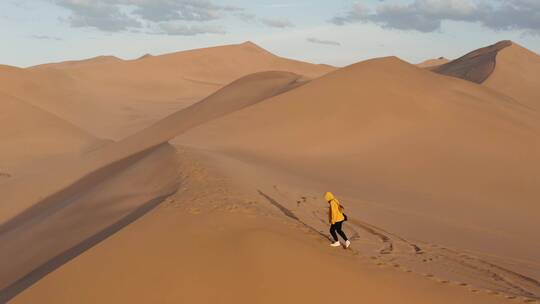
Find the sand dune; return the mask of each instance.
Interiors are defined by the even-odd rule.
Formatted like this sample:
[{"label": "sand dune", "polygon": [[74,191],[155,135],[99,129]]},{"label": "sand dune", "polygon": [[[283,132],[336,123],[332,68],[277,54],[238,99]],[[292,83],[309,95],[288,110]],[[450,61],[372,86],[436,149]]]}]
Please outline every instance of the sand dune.
[{"label": "sand dune", "polygon": [[447,58],[441,57],[438,58],[434,59],[429,59],[420,63],[416,64],[418,67],[425,68],[433,68],[447,63],[451,61]]},{"label": "sand dune", "polygon": [[[195,103],[231,82],[245,75],[270,70],[291,72],[311,78],[319,77],[335,68],[329,66],[312,64],[281,58],[270,53],[252,43],[247,43],[187,51],[159,56],[148,57],[143,60],[133,60],[125,61],[110,57],[100,57],[84,61],[58,63],[19,70],[20,77],[16,81],[13,75],[0,75],[0,90],[25,100],[78,126],[101,138],[120,139],[133,134],[172,113]],[[31,86],[33,90],[24,90]]]},{"label": "sand dune", "polygon": [[479,49],[439,67],[432,70],[441,74],[460,78],[481,84],[501,92],[534,109],[540,109],[540,81],[538,76],[540,73],[540,56],[511,41],[502,41],[491,46]]},{"label": "sand dune", "polygon": [[48,68],[65,69],[84,66],[105,64],[119,62],[123,60],[114,56],[99,56],[97,57],[80,60],[67,61],[55,63],[51,63],[39,65],[31,67],[33,69]]},{"label": "sand dune", "polygon": [[[71,259],[113,234],[154,207],[166,197],[175,191],[179,181],[175,163],[175,151],[171,146],[163,145],[102,168],[83,180],[79,181],[39,202],[12,221],[0,226],[0,260],[11,262],[2,264],[0,279],[0,300],[4,301]],[[61,172],[66,168],[52,168]],[[28,178],[18,182],[27,183]]]},{"label": "sand dune", "polygon": [[9,176],[16,176],[24,167],[28,167],[42,161],[68,154],[79,154],[100,144],[99,140],[80,129],[57,117],[23,101],[0,92],[0,171]]},{"label": "sand dune", "polygon": [[[186,109],[173,114],[150,127],[134,135],[88,154],[82,159],[69,160],[65,170],[58,170],[54,173],[58,177],[48,179],[32,192],[18,191],[26,187],[25,182],[16,181],[0,186],[4,196],[9,201],[16,201],[16,204],[4,204],[0,206],[0,224],[4,224],[18,214],[43,198],[60,191],[67,187],[75,181],[84,177],[99,169],[144,152],[163,144],[180,134],[192,128],[216,118],[241,109],[301,84],[299,75],[283,72],[264,72],[247,76],[234,82],[200,102]],[[42,168],[36,168],[36,173],[25,178],[40,180],[44,177],[40,174],[51,175]],[[78,163],[75,167],[70,161]]]},{"label": "sand dune", "polygon": [[513,42],[512,46],[500,51],[497,57],[497,65],[495,70],[491,75],[484,83],[484,85],[504,93],[512,97],[526,105],[537,110],[540,110],[540,74],[540,56],[530,51]]},{"label": "sand dune", "polygon": [[[315,184],[334,189],[349,197],[352,212],[372,223],[407,237],[514,258],[537,261],[540,254],[534,231],[540,229],[535,215],[540,211],[536,203],[540,194],[538,175],[540,168],[540,144],[538,114],[505,95],[462,80],[441,76],[413,66],[394,58],[384,58],[356,64],[324,76],[301,87],[195,129],[179,139],[179,143],[216,151],[258,166],[281,170]],[[257,181],[254,176],[242,182]],[[505,239],[501,244],[494,239]]]},{"label": "sand dune", "polygon": [[[342,300],[381,303],[505,303],[514,299],[529,301],[540,298],[540,245],[537,240],[540,188],[540,125],[538,112],[511,94],[485,87],[498,72],[500,56],[507,50],[524,51],[510,46],[472,61],[445,67],[458,75],[475,76],[467,80],[440,75],[392,57],[369,60],[328,73],[334,68],[281,59],[250,43],[124,61],[95,59],[87,61],[22,69],[0,66],[0,90],[11,96],[8,104],[15,114],[36,117],[35,131],[22,120],[17,127],[43,139],[57,132],[68,147],[71,139],[96,139],[53,115],[75,122],[100,136],[124,139],[86,149],[84,154],[70,152],[52,162],[38,161],[22,174],[0,181],[0,301],[19,303],[71,303],[120,302],[194,303],[251,301],[255,303],[298,302],[328,303],[335,295],[326,289],[346,290]],[[350,220],[345,227],[354,244],[350,251],[328,248],[326,206],[320,195],[327,190],[335,191],[344,203]],[[199,95],[216,92],[194,104]],[[17,139],[11,133],[0,134],[8,139]],[[482,86],[472,82],[486,76]],[[9,147],[23,147],[14,141]]]},{"label": "sand dune", "polygon": [[405,268],[368,259],[358,259],[358,252],[329,248],[326,240],[295,220],[284,216],[270,204],[258,198],[240,196],[227,185],[227,181],[201,163],[200,155],[182,149],[180,170],[186,178],[181,191],[167,199],[165,203],[142,218],[49,275],[13,299],[12,303],[88,303],[103,302],[126,303],[237,303],[241,302],[258,303],[329,303],[338,297],[342,301],[364,301],[370,303],[469,303],[482,304],[511,303],[506,298],[468,287],[415,275]]},{"label": "sand dune", "polygon": [[[149,204],[153,205],[176,188],[178,182],[173,149],[166,145],[167,141],[193,127],[280,93],[301,84],[299,75],[283,72],[267,72],[248,76],[233,83],[199,103],[167,118],[142,132],[119,142],[109,144],[80,158],[69,159],[49,165],[42,165],[29,175],[10,180],[0,186],[0,192],[6,203],[0,205],[0,260],[10,259],[10,264],[3,264],[0,273],[0,287],[4,296],[9,298],[87,248],[109,234],[121,228],[124,220]],[[14,255],[22,250],[26,253]]]}]

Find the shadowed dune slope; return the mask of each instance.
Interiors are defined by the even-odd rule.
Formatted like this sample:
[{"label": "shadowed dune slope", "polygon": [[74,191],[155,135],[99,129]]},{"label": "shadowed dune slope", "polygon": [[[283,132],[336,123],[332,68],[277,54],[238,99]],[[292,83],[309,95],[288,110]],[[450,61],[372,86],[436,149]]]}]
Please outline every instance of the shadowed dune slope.
[{"label": "shadowed dune slope", "polygon": [[[92,245],[104,231],[109,231],[130,214],[174,190],[177,184],[174,161],[174,151],[166,142],[191,128],[248,106],[302,84],[299,75],[285,72],[264,72],[247,76],[232,83],[204,100],[161,121],[149,128],[119,142],[112,143],[78,158],[69,159],[50,165],[37,166],[32,174],[11,179],[0,185],[0,194],[4,201],[0,206],[0,260],[10,260],[10,264],[2,264],[0,271],[0,288],[9,297],[19,292],[33,282],[62,264],[71,257],[83,251],[88,239]],[[26,252],[17,256],[16,252]]]},{"label": "shadowed dune slope", "polygon": [[[540,131],[538,114],[500,93],[462,80],[438,75],[406,63],[396,58],[384,58],[359,63],[336,71],[296,89],[199,127],[176,139],[179,143],[220,152],[235,158],[298,175],[305,180],[314,180],[357,201],[372,202],[369,218],[373,223],[412,238],[499,254],[536,260],[540,259],[540,245],[535,233],[540,229],[538,220],[540,191]],[[351,204],[350,209],[362,218],[368,212]],[[488,240],[498,239],[504,242],[492,242]]]},{"label": "shadowed dune slope", "polygon": [[493,45],[473,51],[461,57],[434,69],[433,71],[440,74],[456,77],[477,83],[483,83],[494,71],[496,64],[496,59],[498,52],[512,45],[512,41],[502,41]]},{"label": "shadowed dune slope", "polygon": [[147,127],[170,114],[197,102],[231,82],[239,78],[253,73],[265,71],[283,71],[292,72],[310,78],[315,78],[335,69],[329,66],[313,64],[282,58],[272,54],[252,43],[246,43],[193,50],[158,56],[147,57],[142,60],[120,60],[108,57],[100,57],[84,61],[60,63],[23,69],[18,69],[16,78],[13,73],[5,74],[0,73],[0,90],[22,99],[61,117],[101,138],[121,139]]},{"label": "shadowed dune slope", "polygon": [[73,125],[57,117],[23,101],[0,92],[0,171],[13,176],[21,168],[52,157],[70,154],[78,154],[98,143],[96,138]]},{"label": "shadowed dune slope", "polygon": [[[0,233],[0,261],[10,261],[0,266],[0,303],[10,298],[66,262],[113,234],[151,209],[176,190],[179,181],[176,166],[176,154],[174,149],[168,145],[162,145],[145,152],[137,154],[100,169],[85,179],[77,182],[44,200],[39,202],[39,206],[25,213],[25,217],[9,226],[2,226]],[[52,168],[61,172],[66,168]]]}]

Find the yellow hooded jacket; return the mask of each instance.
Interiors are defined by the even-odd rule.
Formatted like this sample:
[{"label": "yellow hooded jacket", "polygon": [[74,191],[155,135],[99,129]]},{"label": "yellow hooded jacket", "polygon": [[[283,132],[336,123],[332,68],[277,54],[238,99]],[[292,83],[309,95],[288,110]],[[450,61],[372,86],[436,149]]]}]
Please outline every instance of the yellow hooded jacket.
[{"label": "yellow hooded jacket", "polygon": [[331,192],[326,192],[325,197],[325,198],[330,205],[329,208],[329,220],[331,224],[335,224],[336,223],[344,220],[345,218],[341,209],[342,209],[340,203],[334,196]]}]

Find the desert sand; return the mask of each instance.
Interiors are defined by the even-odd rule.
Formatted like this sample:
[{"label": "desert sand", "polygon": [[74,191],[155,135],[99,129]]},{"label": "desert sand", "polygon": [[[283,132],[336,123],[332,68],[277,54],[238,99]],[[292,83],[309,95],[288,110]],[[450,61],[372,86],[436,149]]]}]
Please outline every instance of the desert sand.
[{"label": "desert sand", "polygon": [[[0,86],[2,107],[33,122],[18,120],[3,124],[10,131],[1,133],[11,151],[25,151],[19,137],[35,154],[6,154],[15,174],[0,178],[0,300],[12,303],[210,303],[271,303],[282,302],[327,303],[339,294],[340,300],[374,303],[494,303],[534,302],[540,298],[540,244],[537,239],[540,190],[540,116],[529,104],[538,91],[534,77],[523,85],[519,95],[489,82],[508,77],[514,71],[501,68],[513,61],[515,66],[525,66],[538,55],[512,44],[491,57],[497,64],[482,83],[441,74],[390,57],[368,60],[339,69],[278,58],[252,43],[126,60],[108,57],[38,66],[27,69],[3,68],[0,76],[12,84]],[[354,244],[350,250],[329,248],[326,208],[322,193],[333,190],[343,203],[350,219],[345,227]],[[126,114],[125,107],[142,116]]]}]

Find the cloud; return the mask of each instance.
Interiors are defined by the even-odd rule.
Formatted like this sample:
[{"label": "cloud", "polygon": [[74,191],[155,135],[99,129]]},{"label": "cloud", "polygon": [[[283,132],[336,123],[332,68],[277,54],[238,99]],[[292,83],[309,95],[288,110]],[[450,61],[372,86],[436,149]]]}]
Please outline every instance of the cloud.
[{"label": "cloud", "polygon": [[[218,20],[228,16],[232,16],[249,23],[260,24],[275,28],[287,28],[294,27],[293,23],[285,18],[259,18],[254,14],[247,12],[242,8],[230,5],[219,4],[217,0],[50,0],[69,10],[71,14],[66,20],[74,27],[92,27],[102,31],[113,32],[126,31],[135,32],[147,29],[158,29],[157,33],[176,35],[192,35],[208,33],[221,34],[226,32],[215,26],[202,26],[201,23]],[[184,24],[178,24],[181,20]]]},{"label": "cloud", "polygon": [[135,14],[146,20],[153,21],[169,21],[173,20],[194,21],[208,21],[221,18],[223,13],[242,11],[242,9],[232,6],[226,6],[218,5],[206,0],[123,0],[124,4],[129,4],[134,5],[137,7],[134,11]]},{"label": "cloud", "polygon": [[216,26],[204,25],[190,25],[171,23],[163,23],[159,25],[162,32],[169,35],[192,36],[202,34],[224,34],[227,32],[221,28]]},{"label": "cloud", "polygon": [[244,12],[239,12],[235,13],[236,18],[237,17],[241,20],[247,22],[255,22],[257,18],[255,14]]},{"label": "cloud", "polygon": [[523,30],[529,33],[540,35],[540,1],[534,0],[506,0],[501,7],[497,8],[489,7],[490,14],[488,14],[480,21],[487,27],[497,30]]},{"label": "cloud", "polygon": [[34,39],[43,40],[49,40],[62,41],[63,39],[59,37],[43,35],[31,35],[30,37]]},{"label": "cloud", "polygon": [[131,27],[140,27],[141,23],[135,19],[129,16],[121,10],[118,6],[112,5],[104,1],[78,0],[56,0],[55,2],[59,5],[70,10],[72,14],[67,20],[74,27],[94,27],[102,31],[115,32],[125,30]]},{"label": "cloud", "polygon": [[326,45],[337,46],[341,46],[341,43],[337,42],[338,41],[326,40],[322,40],[317,38],[311,37],[310,37],[306,39],[308,40],[307,41],[312,43]]},{"label": "cloud", "polygon": [[[73,27],[93,27],[103,31],[114,32],[128,30],[133,30],[133,28],[142,28],[144,24],[154,26],[162,22],[176,21],[199,22],[205,22],[222,18],[228,14],[239,13],[244,9],[229,5],[219,5],[209,0],[52,0],[58,5],[68,9],[71,13],[67,20]],[[183,28],[190,28],[186,24]],[[199,26],[192,25],[193,29]]]},{"label": "cloud", "polygon": [[521,30],[540,34],[540,0],[501,0],[488,2],[481,0],[416,0],[410,4],[392,3],[379,4],[374,11],[360,4],[356,4],[347,12],[329,20],[336,25],[342,25],[355,22],[374,23],[386,28],[405,30],[414,30],[422,32],[432,32],[440,29],[443,21],[452,21],[475,22],[494,30]]},{"label": "cloud", "polygon": [[337,25],[343,25],[347,23],[351,23],[363,21],[368,21],[370,12],[368,8],[362,4],[358,3],[353,6],[351,10],[341,15],[334,17],[329,21]]},{"label": "cloud", "polygon": [[275,3],[273,4],[266,4],[265,7],[281,9],[282,8],[288,8],[300,6],[304,5],[304,3]]},{"label": "cloud", "polygon": [[270,27],[281,28],[295,27],[294,26],[294,24],[287,19],[283,18],[277,19],[264,18],[260,21],[264,24]]}]

